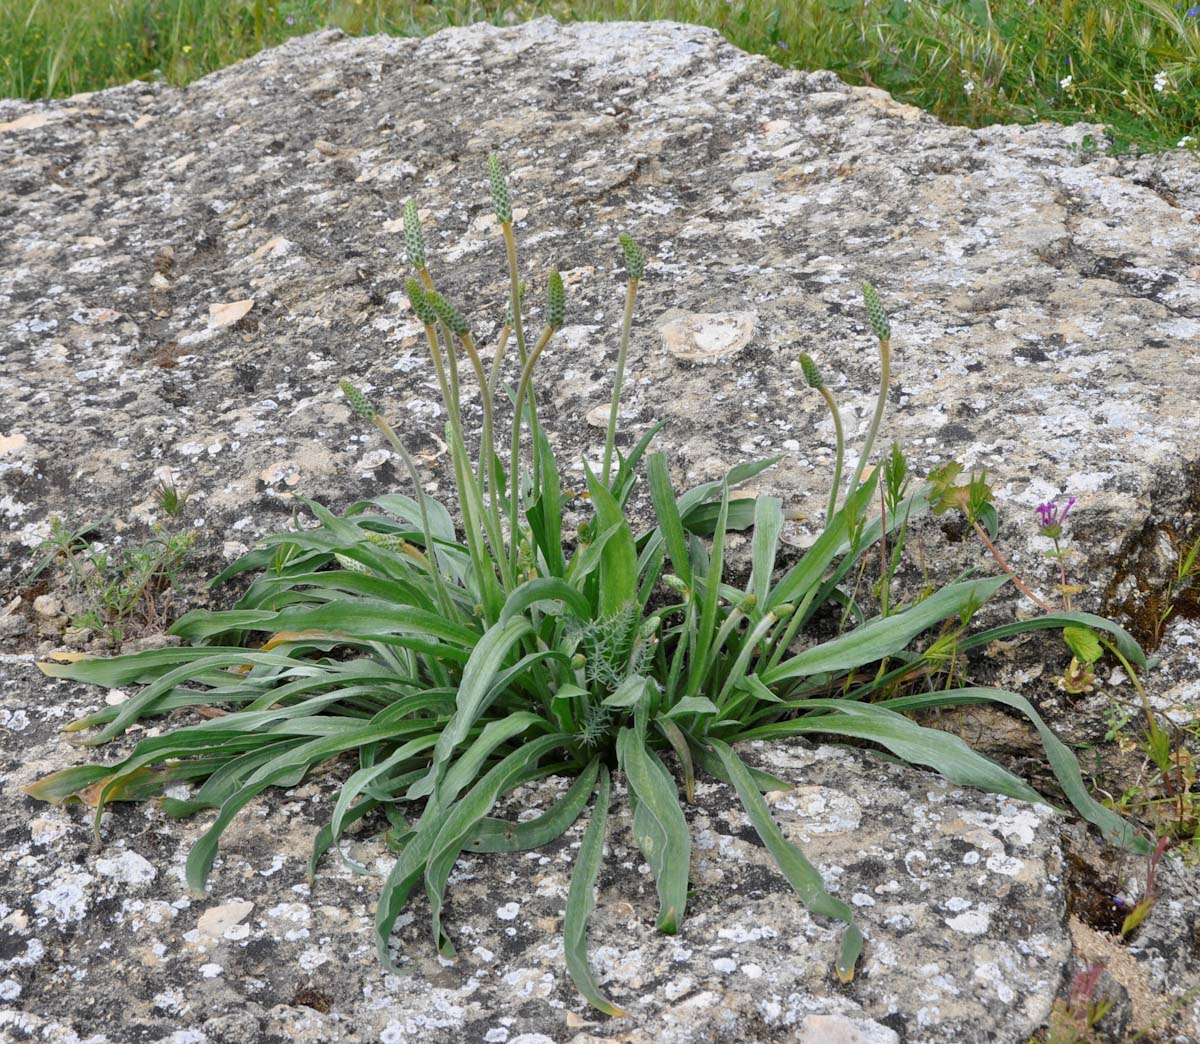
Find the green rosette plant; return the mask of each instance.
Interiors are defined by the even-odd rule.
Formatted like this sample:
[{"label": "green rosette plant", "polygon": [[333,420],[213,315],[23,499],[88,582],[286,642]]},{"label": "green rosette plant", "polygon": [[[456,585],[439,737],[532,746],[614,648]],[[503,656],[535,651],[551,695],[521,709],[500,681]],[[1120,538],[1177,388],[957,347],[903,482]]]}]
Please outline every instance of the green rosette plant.
[{"label": "green rosette plant", "polygon": [[[787,516],[777,496],[738,497],[736,489],[779,461],[759,459],[681,493],[662,453],[649,451],[659,424],[621,452],[616,430],[637,289],[646,272],[646,255],[629,236],[621,236],[627,287],[600,473],[584,463],[590,516],[572,541],[562,531],[565,495],[555,452],[536,414],[534,370],[566,320],[566,294],[558,272],[548,274],[545,328],[528,341],[509,189],[501,163],[492,156],[488,174],[508,265],[510,296],[491,372],[486,372],[468,320],[434,285],[415,203],[404,209],[405,246],[415,273],[407,287],[447,410],[446,440],[458,499],[451,508],[424,493],[416,465],[377,405],[349,380],[341,388],[354,414],[377,429],[403,462],[412,489],[354,503],[342,515],[303,500],[315,525],[274,534],[214,580],[253,573],[254,581],[231,609],[188,612],[170,630],[186,644],[114,658],[43,663],[46,674],[106,686],[141,686],[134,697],[73,722],[71,730],[95,729],[86,744],[105,745],[142,720],[171,718],[119,762],[66,768],[33,784],[27,792],[46,801],[83,800],[100,815],[114,801],[157,798],[168,815],[212,817],[186,862],[188,884],[203,893],[224,829],[249,802],[269,788],[293,786],[317,768],[349,754],[354,762],[314,843],[309,874],[356,822],[386,834],[396,862],[380,886],[375,931],[379,959],[393,968],[392,927],[417,888],[430,897],[433,943],[445,958],[455,954],[442,903],[459,854],[524,850],[547,844],[588,815],[571,882],[564,925],[566,967],[583,997],[602,1013],[623,1014],[594,979],[587,960],[587,927],[610,814],[613,772],[624,778],[634,837],[656,880],[659,931],[674,933],[687,913],[690,840],[684,805],[693,803],[700,771],[732,786],[762,842],[809,911],[847,926],[831,963],[840,979],[850,980],[864,943],[849,907],[829,893],[820,874],[774,822],[762,793],[791,785],[748,766],[736,749],[740,741],[802,736],[867,743],[959,783],[1030,801],[1045,801],[1030,785],[949,733],[918,724],[913,713],[991,701],[1025,716],[1037,731],[1063,796],[1112,843],[1145,848],[1132,827],[1089,795],[1074,757],[1020,694],[976,687],[915,688],[942,669],[948,642],[959,654],[1021,632],[1074,625],[1103,630],[1130,663],[1145,663],[1140,647],[1116,625],[1089,614],[1059,612],[972,633],[971,616],[1009,577],[965,577],[870,618],[847,581],[890,538],[894,556],[905,525],[931,508],[931,485],[905,493],[898,450],[884,469],[866,468],[887,401],[891,329],[878,294],[868,286],[865,305],[884,362],[877,407],[850,483],[842,490],[843,433],[835,402],[811,357],[801,357],[805,381],[822,394],[835,419],[837,465],[822,532],[795,563],[781,569],[780,540]],[[573,782],[546,812],[527,822],[507,822],[491,813],[512,788],[554,774]],[[472,456],[462,421],[459,362],[477,385],[483,407],[480,451]],[[729,531],[752,530],[750,575],[735,583],[723,558]],[[627,505],[639,480],[649,489],[654,526],[637,530]],[[815,618],[833,607],[848,625],[824,641],[803,640]],[[509,339],[517,345],[515,382],[501,388]],[[884,471],[886,515],[871,511]],[[181,782],[193,788],[186,799],[162,795]]]}]

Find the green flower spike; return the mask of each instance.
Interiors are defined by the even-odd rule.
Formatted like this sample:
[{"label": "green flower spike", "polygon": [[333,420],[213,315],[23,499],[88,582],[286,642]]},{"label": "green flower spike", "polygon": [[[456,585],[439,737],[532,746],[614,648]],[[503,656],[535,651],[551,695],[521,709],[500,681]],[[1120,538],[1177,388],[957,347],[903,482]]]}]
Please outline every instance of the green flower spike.
[{"label": "green flower spike", "polygon": [[644,255],[636,242],[630,235],[623,233],[619,236],[619,241],[624,254],[628,277],[631,282],[640,280],[644,271],[645,263]]},{"label": "green flower spike", "polygon": [[488,168],[492,194],[497,220],[503,225],[512,223],[513,217],[511,200],[506,182],[504,171],[497,156],[493,154],[488,157]]},{"label": "green flower spike", "polygon": [[884,310],[877,290],[868,282],[864,282],[862,286],[864,299],[871,327],[879,341],[884,342],[890,341],[891,332],[888,318]]},{"label": "green flower spike", "polygon": [[348,380],[343,379],[340,384],[344,396],[355,413],[363,420],[369,422],[374,422],[377,415],[373,406],[361,391]]},{"label": "green flower spike", "polygon": [[565,317],[565,290],[562,278],[559,272],[555,270],[550,273],[548,289],[547,324],[552,330],[557,330],[562,327]]},{"label": "green flower spike", "polygon": [[406,285],[407,294],[414,314],[425,326],[434,326],[437,320],[437,314],[425,291],[416,279],[408,278]]},{"label": "green flower spike", "polygon": [[821,390],[824,386],[823,378],[814,360],[806,353],[800,354],[800,363],[804,378],[809,387],[815,390]]},{"label": "green flower spike", "polygon": [[418,214],[417,206],[414,200],[410,198],[405,205],[403,213],[404,230],[406,251],[409,263],[418,271],[427,268],[425,245]]},{"label": "green flower spike", "polygon": [[445,299],[440,293],[431,290],[426,292],[426,300],[438,317],[455,336],[463,337],[469,333],[469,328],[467,322],[455,306]]}]

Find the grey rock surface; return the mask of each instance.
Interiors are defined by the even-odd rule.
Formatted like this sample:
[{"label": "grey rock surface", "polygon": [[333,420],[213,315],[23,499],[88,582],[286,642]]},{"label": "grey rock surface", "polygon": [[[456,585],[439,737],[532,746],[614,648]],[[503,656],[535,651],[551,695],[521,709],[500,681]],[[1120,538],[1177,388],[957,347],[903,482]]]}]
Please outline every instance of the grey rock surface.
[{"label": "grey rock surface", "polygon": [[[458,867],[449,898],[462,961],[438,963],[418,906],[400,934],[416,975],[390,978],[375,965],[367,930],[377,884],[329,860],[310,891],[302,875],[307,843],[338,781],[326,776],[255,806],[233,831],[206,901],[187,898],[179,868],[202,824],[169,821],[152,808],[116,806],[104,815],[102,848],[91,851],[85,812],[33,805],[17,789],[41,773],[85,758],[54,732],[100,697],[38,677],[25,652],[62,636],[21,578],[53,516],[99,522],[110,545],[143,536],[163,468],[193,493],[188,512],[208,571],[290,521],[297,493],[339,506],[401,485],[397,464],[351,416],[335,387],[343,374],[367,388],[408,439],[433,493],[449,489],[433,375],[405,300],[400,203],[420,200],[435,275],[487,343],[499,328],[506,279],[482,172],[490,150],[509,165],[522,253],[535,301],[552,265],[568,280],[568,324],[544,360],[541,406],[572,482],[604,438],[590,418],[607,399],[623,293],[616,234],[630,230],[649,254],[623,412],[634,437],[658,418],[679,479],[706,480],[752,455],[785,454],[757,483],[817,519],[827,491],[832,427],[794,365],[800,350],[816,355],[854,433],[867,425],[877,366],[858,298],[859,280],[876,282],[892,310],[897,373],[885,438],[902,442],[919,472],[950,457],[988,468],[998,489],[1005,553],[1045,592],[1055,583],[1031,520],[1038,501],[1072,493],[1079,605],[1143,612],[1161,590],[1163,534],[1191,528],[1197,507],[1200,164],[1190,155],[1119,160],[1089,146],[1094,126],[958,129],[827,73],[794,74],[737,51],[707,29],[662,23],[559,26],[544,19],[521,27],[452,30],[425,41],[306,36],[179,90],[140,84],[48,104],[0,102],[0,643],[3,813],[0,888],[0,1032],[18,1039],[197,1040],[703,1040],[1024,1041],[1044,1022],[1081,946],[1067,917],[1058,820],[1045,811],[957,790],[859,754],[792,744],[754,754],[800,787],[774,810],[860,916],[870,941],[862,976],[842,991],[828,975],[834,932],[791,899],[719,785],[707,789],[693,819],[695,907],[679,938],[655,937],[646,880],[621,825],[602,885],[593,945],[602,982],[637,1018],[594,1021],[565,981],[557,932],[574,834],[536,859],[494,857]],[[1166,897],[1135,941],[1132,962],[1168,1002],[1198,981],[1193,877],[1166,871]],[[1167,643],[1173,673],[1156,698],[1185,718],[1200,701],[1191,629]],[[936,530],[935,571],[981,563],[971,544],[945,546]],[[1195,997],[1162,1039],[1200,1039]],[[1136,898],[1135,868],[1121,866],[1117,884]],[[816,531],[802,520],[785,537],[802,546]],[[384,853],[362,846],[356,857],[376,867]]]},{"label": "grey rock surface", "polygon": [[[951,787],[934,777],[845,750],[789,742],[744,748],[751,762],[798,784],[768,797],[784,833],[802,845],[835,894],[854,907],[869,947],[855,983],[842,989],[830,973],[841,927],[808,915],[758,842],[730,787],[703,782],[689,816],[694,848],[690,913],[674,938],[654,932],[655,890],[623,814],[613,822],[590,940],[597,979],[630,1016],[612,1021],[588,1012],[564,973],[560,932],[569,875],[584,823],[542,850],[509,856],[463,858],[450,881],[450,925],[461,957],[456,965],[438,959],[423,900],[403,917],[395,941],[411,977],[391,977],[377,964],[370,933],[377,878],[356,875],[330,856],[309,888],[304,873],[314,825],[337,791],[338,774],[327,774],[256,805],[230,830],[205,900],[188,896],[182,862],[204,824],[171,821],[152,806],[115,805],[103,815],[100,850],[90,850],[89,812],[79,806],[43,807],[16,796],[17,788],[86,753],[63,742],[60,727],[97,697],[76,685],[45,682],[31,664],[14,660],[0,665],[7,806],[3,814],[0,992],[11,1007],[0,1013],[0,1034],[104,1034],[104,1040],[522,1041],[551,1040],[705,1041],[845,1040],[887,1044],[903,1041],[1023,1041],[1046,1020],[1070,951],[1057,820],[1049,809]],[[531,816],[557,792],[553,783],[515,791],[502,814]],[[349,854],[374,872],[391,866],[382,844],[351,844]]]},{"label": "grey rock surface", "polygon": [[762,481],[817,518],[832,458],[830,421],[795,367],[799,351],[811,351],[840,399],[848,431],[862,434],[872,406],[878,361],[859,306],[859,281],[875,281],[892,311],[897,371],[886,438],[900,441],[920,471],[949,457],[989,468],[1004,509],[1010,559],[1044,588],[1053,583],[1031,520],[1038,501],[1076,494],[1077,580],[1125,605],[1145,597],[1120,563],[1194,510],[1200,439],[1200,371],[1192,364],[1200,327],[1199,164],[1193,155],[1119,160],[1085,145],[1095,126],[950,128],[876,90],[847,87],[830,73],[790,74],[701,28],[660,23],[562,26],[546,19],[508,30],[476,26],[424,40],[307,36],[178,90],[140,84],[50,104],[0,102],[2,216],[0,522],[6,583],[26,564],[54,512],[90,521],[152,516],[155,472],[169,467],[189,489],[203,548],[228,557],[286,517],[295,492],[339,503],[398,482],[394,461],[350,416],[335,387],[342,374],[372,389],[444,488],[434,375],[404,297],[400,202],[418,198],[431,240],[431,268],[486,343],[501,322],[506,277],[483,174],[486,154],[496,149],[507,162],[533,300],[555,264],[568,280],[568,325],[543,361],[546,408],[572,474],[603,439],[583,418],[607,400],[622,295],[616,233],[630,230],[649,254],[624,411],[630,436],[663,419],[661,443],[690,479],[707,479],[746,457],[782,452],[785,461]]}]

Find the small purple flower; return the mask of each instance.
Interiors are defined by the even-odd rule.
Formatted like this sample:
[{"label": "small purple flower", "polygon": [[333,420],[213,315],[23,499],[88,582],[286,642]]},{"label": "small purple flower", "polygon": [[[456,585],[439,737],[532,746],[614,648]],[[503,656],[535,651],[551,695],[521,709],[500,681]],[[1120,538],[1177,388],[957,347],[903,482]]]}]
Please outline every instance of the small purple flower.
[{"label": "small purple flower", "polygon": [[1068,514],[1078,499],[1072,496],[1067,501],[1060,511],[1058,504],[1053,501],[1039,504],[1036,510],[1040,519],[1042,535],[1055,539],[1059,537]]},{"label": "small purple flower", "polygon": [[1200,5],[1196,5],[1188,9],[1185,13],[1185,17],[1191,18],[1196,17],[1200,17]]},{"label": "small purple flower", "polygon": [[288,15],[285,19],[285,24],[291,26],[295,24],[294,16]]}]

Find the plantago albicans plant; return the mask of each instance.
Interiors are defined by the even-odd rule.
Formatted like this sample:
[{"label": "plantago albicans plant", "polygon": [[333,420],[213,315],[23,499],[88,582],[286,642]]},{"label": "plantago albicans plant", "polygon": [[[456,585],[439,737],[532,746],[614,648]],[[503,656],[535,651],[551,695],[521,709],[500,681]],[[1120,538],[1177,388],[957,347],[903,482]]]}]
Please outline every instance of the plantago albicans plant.
[{"label": "plantago albicans plant", "polygon": [[[966,783],[1029,801],[1043,800],[1028,784],[946,732],[923,728],[906,712],[992,701],[1025,715],[1039,733],[1065,799],[1113,842],[1144,846],[1128,824],[1088,795],[1074,757],[1019,694],[974,687],[895,696],[897,681],[937,669],[951,640],[956,655],[1023,631],[1076,624],[1104,630],[1131,665],[1145,663],[1141,650],[1118,626],[1083,613],[1054,613],[968,635],[970,617],[1009,577],[964,579],[872,619],[842,585],[865,555],[932,503],[929,483],[908,495],[896,467],[865,470],[886,402],[890,331],[877,293],[867,288],[868,315],[882,352],[884,381],[853,481],[838,502],[844,442],[836,407],[810,358],[801,360],[806,381],[824,395],[836,421],[837,463],[823,530],[797,562],[781,570],[777,558],[786,515],[779,497],[737,498],[733,491],[777,460],[741,464],[721,479],[678,493],[663,453],[646,454],[656,425],[622,455],[615,432],[644,254],[629,236],[620,239],[628,278],[601,474],[584,465],[591,517],[573,547],[562,535],[563,497],[554,450],[536,415],[536,366],[565,320],[565,291],[557,271],[547,275],[546,326],[531,346],[526,339],[510,195],[498,160],[487,167],[510,278],[508,310],[490,375],[462,313],[438,291],[413,202],[404,208],[410,304],[422,326],[448,418],[446,435],[457,496],[454,511],[424,494],[417,467],[378,407],[347,380],[341,388],[354,413],[378,429],[402,460],[414,489],[353,504],[342,516],[306,501],[318,526],[275,534],[220,575],[259,574],[231,610],[189,612],[171,630],[188,644],[113,659],[43,664],[46,673],[107,686],[143,685],[137,696],[73,723],[72,729],[97,728],[91,744],[105,744],[142,719],[215,707],[222,713],[166,726],[115,764],[68,768],[34,783],[28,792],[48,801],[85,800],[100,814],[111,801],[155,796],[178,782],[194,786],[188,799],[161,798],[169,815],[216,814],[187,861],[188,882],[203,891],[224,829],[249,800],[270,787],[295,785],[307,772],[347,754],[356,761],[315,841],[310,874],[356,821],[377,832],[391,823],[396,862],[380,887],[375,936],[380,960],[393,966],[392,931],[414,889],[423,885],[431,903],[433,943],[447,959],[455,949],[442,919],[445,890],[459,853],[532,849],[562,835],[592,807],[573,871],[564,922],[566,968],[586,1001],[612,1016],[624,1011],[604,994],[588,966],[586,938],[617,771],[631,803],[633,838],[654,874],[660,931],[675,932],[687,912],[690,845],[684,803],[695,801],[695,774],[703,771],[731,786],[783,874],[812,913],[847,925],[831,964],[841,979],[850,980],[864,942],[848,906],[829,895],[820,874],[778,828],[761,794],[790,785],[744,764],[736,743],[801,735],[854,738]],[[491,816],[496,803],[516,785],[554,774],[572,777],[571,786],[539,818],[511,823]],[[483,405],[481,449],[471,458],[460,408],[459,352]],[[819,643],[798,641],[807,624],[831,605],[852,606],[858,626]],[[752,529],[752,567],[744,586],[735,586],[724,565],[724,538],[731,529]],[[509,438],[497,432],[504,346],[511,336],[517,345]],[[656,524],[636,533],[625,510],[643,461]],[[881,471],[889,472],[885,517],[870,512]]]}]

